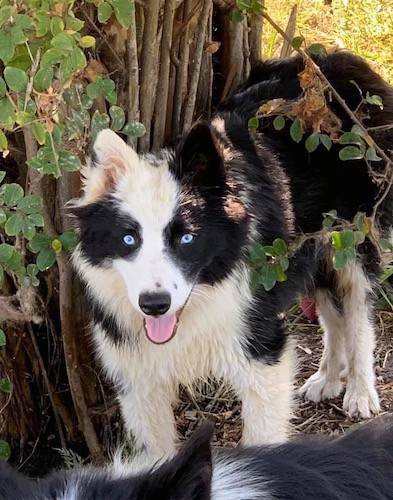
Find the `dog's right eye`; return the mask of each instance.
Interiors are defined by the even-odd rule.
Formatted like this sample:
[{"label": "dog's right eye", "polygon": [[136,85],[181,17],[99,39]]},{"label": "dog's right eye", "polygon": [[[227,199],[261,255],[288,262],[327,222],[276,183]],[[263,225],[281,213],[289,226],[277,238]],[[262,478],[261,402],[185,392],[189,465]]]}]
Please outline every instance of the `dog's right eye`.
[{"label": "dog's right eye", "polygon": [[135,238],[131,235],[125,235],[123,238],[123,242],[128,246],[132,246],[135,245]]}]

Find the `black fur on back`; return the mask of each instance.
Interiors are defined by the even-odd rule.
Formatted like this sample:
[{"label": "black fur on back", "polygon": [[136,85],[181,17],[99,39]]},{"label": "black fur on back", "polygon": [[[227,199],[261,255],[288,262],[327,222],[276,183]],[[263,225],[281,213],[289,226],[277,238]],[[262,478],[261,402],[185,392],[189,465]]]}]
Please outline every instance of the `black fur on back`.
[{"label": "black fur on back", "polygon": [[212,426],[206,423],[201,426],[173,459],[154,470],[135,475],[116,477],[109,470],[85,469],[56,473],[38,482],[26,479],[4,464],[0,465],[0,500],[69,499],[72,491],[76,500],[205,500],[215,499],[215,492],[220,494],[220,498],[239,500],[238,485],[242,484],[245,500],[249,491],[253,491],[252,499],[321,500],[388,500],[393,498],[393,415],[378,418],[343,437],[332,441],[306,438],[279,446],[242,448],[217,451],[212,459],[210,445]]}]

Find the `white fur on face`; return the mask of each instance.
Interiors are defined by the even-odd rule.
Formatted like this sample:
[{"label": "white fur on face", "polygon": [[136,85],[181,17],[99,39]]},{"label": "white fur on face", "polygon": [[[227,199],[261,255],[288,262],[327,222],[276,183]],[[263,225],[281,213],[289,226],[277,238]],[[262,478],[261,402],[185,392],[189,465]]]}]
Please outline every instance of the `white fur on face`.
[{"label": "white fur on face", "polygon": [[[163,152],[160,159],[151,155],[138,156],[135,151],[110,130],[104,130],[97,137],[94,147],[96,165],[85,168],[84,197],[77,203],[81,205],[95,202],[111,191],[114,198],[118,201],[121,211],[140,225],[142,243],[132,260],[125,258],[114,259],[112,267],[125,284],[129,300],[134,308],[142,314],[139,305],[139,296],[143,293],[168,292],[171,297],[171,306],[166,314],[170,315],[179,311],[184,305],[192,289],[192,284],[188,282],[178,266],[172,261],[165,246],[165,229],[172,219],[180,199],[179,186],[169,170],[170,152]],[[87,279],[90,287],[95,286]],[[124,243],[119,241],[119,246]]]},{"label": "white fur on face", "polygon": [[185,303],[191,291],[192,284],[188,283],[181,271],[171,259],[167,252],[164,231],[172,219],[179,202],[180,195],[178,185],[169,170],[168,161],[164,160],[153,165],[144,157],[140,157],[137,171],[128,172],[117,186],[114,196],[120,203],[121,210],[138,222],[141,228],[142,245],[137,254],[132,261],[125,259],[117,259],[113,262],[113,266],[123,279],[126,285],[129,299],[133,306],[139,310],[138,300],[141,293],[150,292],[168,292],[171,296],[171,306],[167,313],[168,315],[177,312]]}]

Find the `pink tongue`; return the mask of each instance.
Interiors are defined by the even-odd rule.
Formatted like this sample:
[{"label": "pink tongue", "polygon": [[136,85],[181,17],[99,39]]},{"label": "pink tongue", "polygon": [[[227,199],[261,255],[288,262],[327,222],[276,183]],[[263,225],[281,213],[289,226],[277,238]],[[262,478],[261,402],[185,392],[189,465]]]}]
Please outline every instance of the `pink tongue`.
[{"label": "pink tongue", "polygon": [[151,317],[145,318],[145,328],[148,338],[153,342],[157,344],[161,344],[166,342],[170,340],[174,334],[177,323],[177,318],[175,314],[171,314],[173,315],[167,316]]}]

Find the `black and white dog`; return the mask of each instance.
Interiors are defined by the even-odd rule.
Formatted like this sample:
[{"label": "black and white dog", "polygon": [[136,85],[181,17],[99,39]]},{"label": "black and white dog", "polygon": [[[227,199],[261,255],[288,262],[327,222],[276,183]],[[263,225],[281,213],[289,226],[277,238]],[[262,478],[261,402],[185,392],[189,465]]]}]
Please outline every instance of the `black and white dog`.
[{"label": "black and white dog", "polygon": [[[134,433],[138,445],[155,458],[173,456],[177,439],[172,406],[176,401],[179,383],[190,386],[198,379],[212,377],[230,383],[241,400],[244,423],[243,444],[278,443],[286,440],[291,413],[293,357],[280,314],[301,290],[314,294],[326,336],[325,349],[320,369],[302,390],[314,401],[340,394],[343,375],[347,381],[344,406],[349,412],[366,418],[380,409],[374,382],[373,363],[374,338],[372,292],[380,267],[378,255],[370,240],[360,245],[358,259],[338,273],[332,270],[329,241],[319,246],[309,241],[291,258],[287,281],[278,283],[269,293],[249,286],[248,247],[253,240],[268,246],[278,237],[288,242],[296,235],[321,229],[324,212],[336,209],[340,217],[351,220],[360,209],[369,215],[380,191],[371,181],[364,161],[340,162],[336,145],[329,152],[321,147],[311,154],[291,139],[287,129],[278,132],[265,120],[256,134],[249,131],[246,123],[264,101],[275,98],[293,99],[301,93],[297,75],[303,66],[299,58],[256,65],[245,90],[230,99],[209,123],[196,123],[176,149],[139,155],[111,130],[102,131],[95,140],[93,158],[84,171],[84,194],[73,206],[80,241],[73,254],[73,262],[86,287],[92,313],[95,345],[106,371],[116,386],[126,428]],[[369,106],[366,127],[393,123],[393,90],[358,57],[345,53],[334,53],[318,60],[319,65],[353,110],[359,104],[360,94],[350,80],[355,80],[362,91],[382,96],[385,108]],[[392,191],[379,206],[378,219],[382,236],[387,236],[392,227]],[[376,138],[382,147],[392,147],[392,131],[377,130]],[[343,130],[349,130],[352,124],[335,102],[331,104],[343,122]]]},{"label": "black and white dog", "polygon": [[18,474],[6,465],[0,465],[0,500],[210,500],[271,500],[275,499],[298,500],[387,500],[393,498],[393,417],[380,417],[344,437],[330,442],[305,440],[275,446],[242,448],[212,452],[210,443],[212,428],[209,424],[203,424],[174,458],[155,469],[148,467],[133,473],[134,464],[117,462],[106,469],[87,468],[65,472],[57,472],[37,483]]}]

